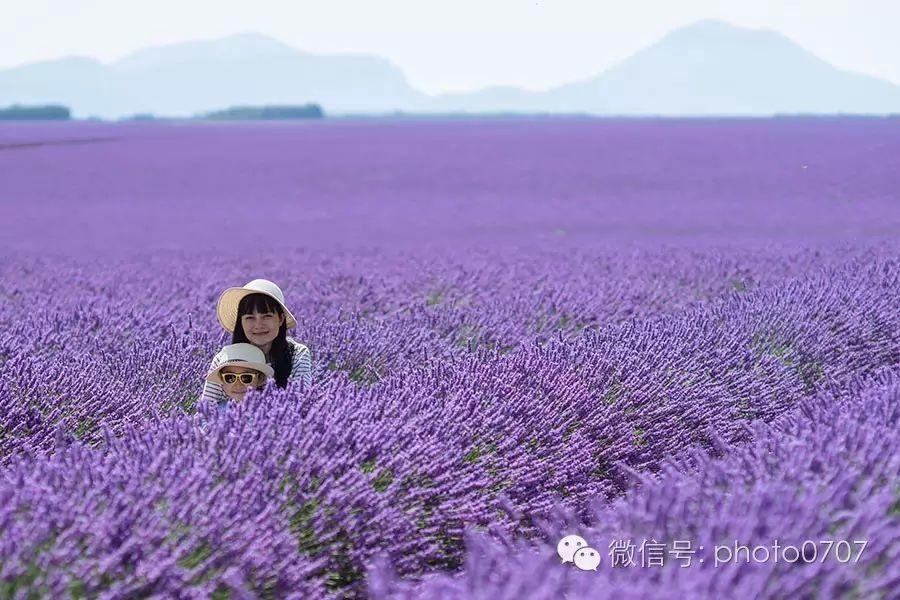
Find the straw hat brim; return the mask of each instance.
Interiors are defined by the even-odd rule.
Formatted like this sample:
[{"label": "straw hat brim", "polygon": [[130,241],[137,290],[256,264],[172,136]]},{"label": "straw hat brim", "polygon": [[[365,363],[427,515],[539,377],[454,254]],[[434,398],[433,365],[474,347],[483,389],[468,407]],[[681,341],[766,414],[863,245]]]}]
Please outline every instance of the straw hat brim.
[{"label": "straw hat brim", "polygon": [[291,312],[279,299],[272,295],[258,290],[249,289],[242,287],[234,287],[227,289],[221,294],[217,304],[217,318],[224,329],[229,332],[233,332],[235,328],[239,304],[244,297],[251,294],[262,294],[269,297],[280,305],[285,314],[286,326],[288,330],[296,327],[296,320]]},{"label": "straw hat brim", "polygon": [[208,373],[206,380],[214,383],[223,384],[220,376],[220,372],[223,368],[236,366],[255,370],[265,374],[269,378],[274,377],[274,369],[268,364],[244,361],[231,361],[220,365]]}]

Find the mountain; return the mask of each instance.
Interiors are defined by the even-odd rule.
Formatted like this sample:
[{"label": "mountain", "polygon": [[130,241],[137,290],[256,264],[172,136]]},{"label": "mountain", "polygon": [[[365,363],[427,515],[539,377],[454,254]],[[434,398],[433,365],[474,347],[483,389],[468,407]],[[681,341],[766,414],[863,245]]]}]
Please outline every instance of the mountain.
[{"label": "mountain", "polygon": [[93,59],[81,57],[71,57],[57,60],[45,61],[7,70],[0,71],[0,107],[17,103],[26,105],[53,104],[63,104],[72,109],[72,99],[85,95],[93,95],[97,112],[106,112],[114,107],[105,101],[108,97],[106,67],[101,63]]},{"label": "mountain", "polygon": [[80,57],[43,62],[0,71],[0,107],[14,103],[27,104],[61,103],[71,107],[76,116],[98,115],[114,117],[138,113],[185,116],[237,105],[320,104],[327,114],[410,112],[577,112],[612,115],[769,115],[777,113],[900,113],[900,86],[872,77],[837,69],[778,33],[732,26],[718,21],[701,21],[677,30],[598,75],[541,92],[507,86],[494,86],[474,92],[428,96],[412,88],[398,68],[381,57],[358,54],[319,55],[303,52],[263,35],[249,34],[149,48],[107,65]]},{"label": "mountain", "polygon": [[557,88],[550,96],[560,106],[614,114],[660,113],[689,115],[712,114],[757,115],[782,112],[795,113],[877,113],[900,112],[900,87],[879,79],[837,69],[778,33],[740,28],[716,21],[703,21],[672,32],[657,43],[625,60],[595,78]]},{"label": "mountain", "polygon": [[29,65],[0,72],[0,106],[16,103],[56,102],[68,105],[77,116],[97,115],[115,117],[139,113],[152,113],[169,116],[184,116],[237,105],[319,103],[327,112],[380,112],[411,108],[425,97],[408,85],[402,72],[385,59],[375,56],[350,54],[318,55],[301,52],[270,38],[254,34],[241,34],[215,40],[184,43],[144,49],[108,65],[84,59],[67,59]]},{"label": "mountain", "polygon": [[620,115],[767,115],[778,113],[900,113],[900,87],[879,79],[837,69],[778,33],[737,27],[718,21],[701,21],[674,31],[660,40],[594,77],[541,92],[533,92],[512,88],[491,88],[468,94],[446,94],[433,99],[429,111],[465,110],[474,112],[503,110],[531,112],[541,110]]}]

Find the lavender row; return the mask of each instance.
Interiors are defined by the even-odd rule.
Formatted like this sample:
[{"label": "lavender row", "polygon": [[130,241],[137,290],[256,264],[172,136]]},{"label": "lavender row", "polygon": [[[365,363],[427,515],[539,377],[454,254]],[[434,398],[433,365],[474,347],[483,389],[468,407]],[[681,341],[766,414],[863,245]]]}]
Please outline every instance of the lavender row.
[{"label": "lavender row", "polygon": [[[493,527],[493,534],[468,531],[466,564],[459,574],[432,574],[419,581],[398,581],[387,558],[375,559],[370,571],[369,592],[371,598],[499,598],[616,598],[821,597],[896,598],[900,577],[900,487],[900,372],[896,366],[862,385],[860,380],[805,401],[772,424],[754,423],[752,442],[730,447],[720,441],[721,459],[699,451],[680,461],[671,461],[658,478],[634,474],[637,487],[615,503],[597,502],[587,526],[562,505],[541,523],[543,538],[535,544]],[[557,540],[571,534],[580,535],[602,558],[597,570],[579,570],[572,562],[562,563],[557,553]]]},{"label": "lavender row", "polygon": [[85,441],[96,440],[101,423],[118,430],[124,423],[192,408],[208,360],[227,339],[216,324],[212,307],[223,286],[244,283],[262,268],[285,287],[300,324],[295,335],[312,349],[316,381],[323,384],[335,377],[348,377],[364,385],[374,385],[397,372],[445,362],[451,357],[483,348],[506,354],[533,343],[545,343],[556,336],[574,340],[585,331],[605,334],[635,319],[673,315],[712,299],[748,292],[851,261],[866,262],[891,253],[884,247],[824,251],[802,250],[625,250],[564,252],[543,248],[515,257],[461,252],[447,256],[427,255],[415,260],[385,251],[372,256],[352,252],[333,257],[297,252],[282,264],[244,259],[221,264],[202,255],[134,259],[100,263],[81,260],[54,261],[47,259],[12,260],[2,266],[4,304],[0,305],[0,458],[22,449],[51,449],[53,429],[61,423]]}]

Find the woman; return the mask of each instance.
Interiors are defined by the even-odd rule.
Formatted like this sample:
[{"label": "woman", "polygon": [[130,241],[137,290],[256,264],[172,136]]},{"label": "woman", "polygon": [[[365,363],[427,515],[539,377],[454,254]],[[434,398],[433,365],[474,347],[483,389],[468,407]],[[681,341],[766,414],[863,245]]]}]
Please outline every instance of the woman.
[{"label": "woman", "polygon": [[274,369],[265,362],[265,357],[262,351],[254,345],[245,343],[238,343],[223,347],[215,358],[219,365],[208,372],[206,381],[212,383],[220,385],[228,398],[235,401],[242,401],[248,389],[260,389],[264,387],[267,377],[274,377]]},{"label": "woman", "polygon": [[[284,388],[290,382],[302,381],[304,386],[311,385],[311,356],[308,347],[285,335],[287,330],[296,326],[296,321],[290,310],[286,307],[282,291],[274,282],[258,278],[241,287],[229,288],[222,293],[217,304],[217,317],[223,328],[232,333],[232,344],[249,343],[263,351],[266,363],[273,368],[276,386]],[[202,398],[222,403],[228,399],[220,383],[205,381]],[[210,371],[220,366],[214,356]]]}]

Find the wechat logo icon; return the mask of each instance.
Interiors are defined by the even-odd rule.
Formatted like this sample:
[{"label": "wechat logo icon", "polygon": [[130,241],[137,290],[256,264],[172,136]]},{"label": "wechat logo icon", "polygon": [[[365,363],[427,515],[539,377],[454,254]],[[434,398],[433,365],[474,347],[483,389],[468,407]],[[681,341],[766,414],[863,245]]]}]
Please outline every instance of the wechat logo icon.
[{"label": "wechat logo icon", "polygon": [[568,535],[559,540],[557,544],[557,554],[562,559],[562,563],[573,563],[578,569],[586,571],[591,570],[596,571],[601,561],[599,552],[595,549],[589,546],[585,539],[577,535]]}]

